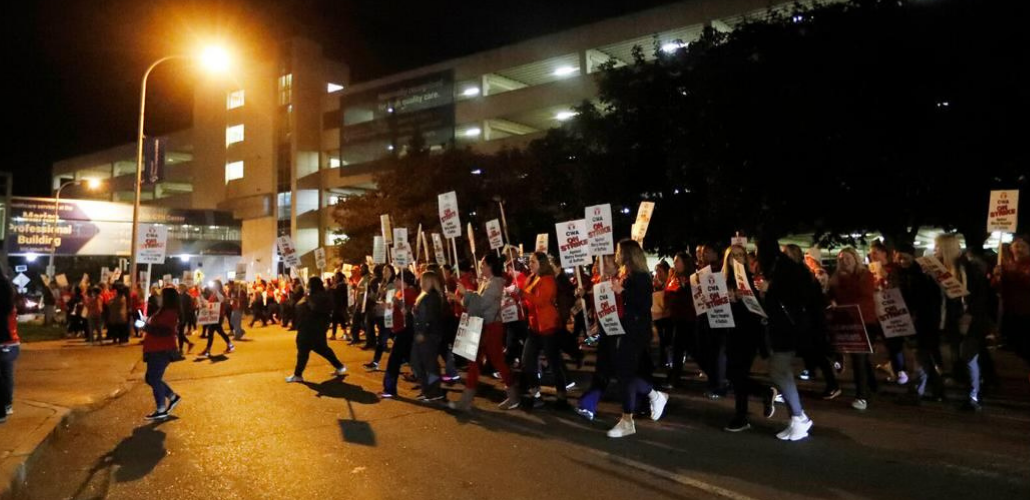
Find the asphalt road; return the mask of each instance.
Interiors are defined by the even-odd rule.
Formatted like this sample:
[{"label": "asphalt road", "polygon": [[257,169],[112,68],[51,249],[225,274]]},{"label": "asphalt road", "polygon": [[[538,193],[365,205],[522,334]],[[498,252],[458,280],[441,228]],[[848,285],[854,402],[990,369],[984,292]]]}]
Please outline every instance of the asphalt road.
[{"label": "asphalt road", "polygon": [[[170,421],[149,425],[142,418],[153,406],[150,390],[140,379],[128,393],[77,419],[32,463],[23,499],[264,499],[542,499],[874,498],[879,499],[1030,498],[1030,391],[1022,367],[1012,361],[1012,376],[1004,381],[1007,392],[978,415],[960,413],[950,403],[913,406],[896,389],[875,399],[864,414],[850,408],[848,399],[826,402],[805,398],[806,409],[815,422],[810,440],[784,443],[773,436],[788,422],[782,405],[771,421],[752,415],[752,430],[734,435],[722,430],[732,413],[732,400],[705,401],[698,386],[674,393],[665,418],[657,423],[638,418],[638,434],[616,441],[604,436],[617,418],[618,404],[607,400],[596,422],[586,422],[569,410],[499,411],[494,405],[504,397],[499,387],[484,386],[471,414],[454,414],[437,405],[418,404],[408,383],[401,382],[402,400],[378,401],[382,372],[367,373],[359,366],[372,355],[339,342],[330,343],[351,370],[345,379],[331,377],[328,363],[314,355],[304,385],[284,383],[295,359],[292,334],[272,326],[253,330],[230,356],[173,364],[166,380],[185,399]],[[586,386],[589,372],[575,375]],[[802,385],[811,392],[821,385]]]}]

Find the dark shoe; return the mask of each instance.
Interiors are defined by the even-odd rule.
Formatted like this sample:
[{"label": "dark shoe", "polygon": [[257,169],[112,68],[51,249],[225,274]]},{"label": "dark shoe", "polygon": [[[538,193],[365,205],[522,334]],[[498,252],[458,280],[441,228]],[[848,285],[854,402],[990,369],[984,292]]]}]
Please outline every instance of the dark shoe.
[{"label": "dark shoe", "polygon": [[156,411],[150,414],[149,414],[144,417],[146,420],[155,421],[160,421],[165,420],[170,417],[167,411]]},{"label": "dark shoe", "polygon": [[741,432],[752,428],[746,416],[735,416],[724,429],[725,431],[732,432]]},{"label": "dark shoe", "polygon": [[182,399],[178,394],[174,394],[169,400],[169,406],[167,412],[170,413],[181,403]]},{"label": "dark shoe", "polygon": [[841,395],[842,391],[839,387],[837,388],[828,388],[822,393],[821,398],[824,400],[831,400]]},{"label": "dark shoe", "polygon": [[973,399],[969,399],[964,403],[960,409],[963,411],[969,412],[978,413],[982,411],[982,407],[978,400]]}]

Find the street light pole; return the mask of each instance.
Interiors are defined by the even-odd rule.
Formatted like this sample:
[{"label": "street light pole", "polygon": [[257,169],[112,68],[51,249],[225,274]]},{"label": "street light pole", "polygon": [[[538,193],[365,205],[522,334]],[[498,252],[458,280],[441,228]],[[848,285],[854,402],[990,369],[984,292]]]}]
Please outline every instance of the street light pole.
[{"label": "street light pole", "polygon": [[54,216],[53,223],[54,229],[51,236],[51,246],[49,258],[49,262],[47,268],[47,274],[52,280],[56,274],[55,262],[56,242],[56,235],[59,225],[59,206],[61,193],[64,188],[70,185],[76,185],[81,184],[85,181],[90,188],[94,190],[94,184],[99,182],[94,179],[77,179],[63,182],[56,191],[54,207]]},{"label": "street light pole", "polygon": [[177,55],[172,55],[160,59],[151,64],[144,74],[141,85],[140,106],[138,121],[137,150],[137,159],[135,181],[135,187],[130,252],[130,295],[136,289],[138,277],[137,272],[137,262],[136,258],[139,220],[140,202],[143,161],[144,133],[144,116],[145,112],[147,80],[150,74],[158,65],[169,60],[178,59],[185,59],[189,56]]}]

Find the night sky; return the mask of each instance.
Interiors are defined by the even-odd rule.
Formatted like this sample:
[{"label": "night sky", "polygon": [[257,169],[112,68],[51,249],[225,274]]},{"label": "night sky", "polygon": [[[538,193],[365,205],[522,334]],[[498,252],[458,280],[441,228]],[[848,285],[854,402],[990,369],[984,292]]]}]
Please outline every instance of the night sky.
[{"label": "night sky", "polygon": [[[140,79],[148,64],[165,55],[184,52],[204,39],[223,39],[245,57],[261,53],[269,44],[301,33],[323,44],[328,55],[350,65],[354,82],[471,53],[665,3],[670,0],[602,0],[580,1],[532,0],[505,1],[277,0],[172,1],[166,0],[8,0],[0,8],[0,34],[3,38],[3,53],[5,100],[3,137],[0,170],[13,171],[15,195],[48,195],[50,165],[57,160],[135,141]],[[191,123],[192,87],[198,74],[185,63],[164,64],[148,80],[147,134],[158,134],[188,128]]]}]

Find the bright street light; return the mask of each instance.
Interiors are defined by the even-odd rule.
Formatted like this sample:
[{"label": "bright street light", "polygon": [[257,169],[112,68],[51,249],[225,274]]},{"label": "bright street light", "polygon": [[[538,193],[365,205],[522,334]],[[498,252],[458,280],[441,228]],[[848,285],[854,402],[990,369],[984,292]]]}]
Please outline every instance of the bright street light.
[{"label": "bright street light", "polygon": [[57,232],[59,225],[59,206],[61,193],[64,188],[71,185],[79,185],[84,184],[89,190],[94,191],[100,188],[101,184],[101,180],[94,178],[88,179],[79,179],[67,181],[61,184],[56,191],[54,209],[54,229],[51,235],[51,246],[47,270],[47,275],[53,278],[56,274],[54,265],[55,251],[56,253]]},{"label": "bright street light", "polygon": [[[175,59],[195,59],[199,61],[206,71],[214,73],[225,73],[230,66],[231,60],[228,52],[223,48],[212,46],[207,46],[198,55],[175,55],[163,57],[151,64],[145,72],[142,79],[140,98],[140,108],[138,122],[136,174],[131,243],[130,248],[130,293],[136,289],[138,276],[137,263],[137,251],[139,223],[140,200],[143,164],[144,131],[147,81],[150,74],[157,66],[164,62]],[[145,294],[149,295],[149,290],[145,290]]]}]

